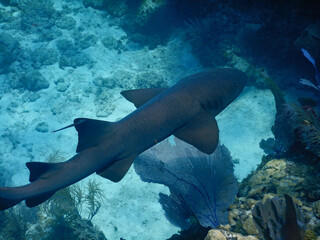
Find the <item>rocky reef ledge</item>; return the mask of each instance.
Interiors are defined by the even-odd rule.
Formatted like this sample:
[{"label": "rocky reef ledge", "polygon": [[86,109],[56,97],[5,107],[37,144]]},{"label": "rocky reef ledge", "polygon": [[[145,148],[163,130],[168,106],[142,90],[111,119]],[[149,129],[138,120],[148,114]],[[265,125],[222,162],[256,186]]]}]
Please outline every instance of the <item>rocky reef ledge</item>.
[{"label": "rocky reef ledge", "polygon": [[[285,159],[274,159],[270,157],[265,157],[259,167],[240,183],[238,196],[234,204],[229,207],[229,225],[222,227],[229,231],[219,230],[211,230],[207,235],[206,240],[215,239],[234,239],[230,237],[237,237],[237,239],[260,239],[259,235],[252,216],[252,208],[259,202],[265,203],[267,199],[277,197],[282,198],[284,194],[288,194],[294,198],[295,205],[301,209],[306,230],[304,240],[320,239],[320,188],[320,173],[318,167],[305,162],[305,158]],[[235,234],[240,233],[246,237]]]}]

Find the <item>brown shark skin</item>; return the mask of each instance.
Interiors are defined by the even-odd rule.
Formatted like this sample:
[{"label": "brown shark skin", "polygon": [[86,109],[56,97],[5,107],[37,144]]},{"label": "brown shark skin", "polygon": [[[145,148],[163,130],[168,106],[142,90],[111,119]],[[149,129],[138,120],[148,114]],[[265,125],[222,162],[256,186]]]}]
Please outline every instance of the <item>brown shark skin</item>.
[{"label": "brown shark skin", "polygon": [[58,163],[51,169],[43,174],[36,180],[26,185],[19,187],[6,187],[0,188],[0,211],[8,208],[22,201],[35,198],[51,193],[75,183],[97,171],[107,168],[118,161],[128,158],[134,158],[144,151],[155,145],[171,135],[185,125],[191,120],[196,118],[200,115],[209,112],[215,116],[219,113],[235,99],[242,91],[246,82],[246,76],[243,72],[233,69],[217,69],[215,70],[199,73],[185,78],[170,88],[155,97],[124,118],[114,124],[111,131],[107,132],[100,143],[96,146],[85,149],[67,161],[66,162]]}]

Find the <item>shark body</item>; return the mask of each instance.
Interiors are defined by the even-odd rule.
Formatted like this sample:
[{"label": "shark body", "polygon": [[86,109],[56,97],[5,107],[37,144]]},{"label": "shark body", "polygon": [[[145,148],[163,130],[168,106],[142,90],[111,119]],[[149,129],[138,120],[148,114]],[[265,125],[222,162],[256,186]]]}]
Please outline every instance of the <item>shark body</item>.
[{"label": "shark body", "polygon": [[66,127],[74,126],[78,133],[78,139],[77,154],[65,162],[55,163],[27,162],[26,164],[30,171],[29,184],[18,187],[0,187],[0,211],[9,208],[24,200],[28,207],[34,207],[47,200],[58,190],[75,183],[95,172],[108,179],[115,182],[121,180],[130,167],[134,159],[141,153],[173,134],[182,140],[194,146],[203,152],[209,154],[213,152],[218,144],[219,132],[214,116],[218,114],[236,98],[242,91],[246,82],[246,76],[243,72],[233,69],[217,69],[192,75],[183,79],[168,89],[161,88],[130,90],[121,93],[128,100],[134,103],[138,109],[117,122],[111,122],[82,118],[75,119],[73,124]]}]

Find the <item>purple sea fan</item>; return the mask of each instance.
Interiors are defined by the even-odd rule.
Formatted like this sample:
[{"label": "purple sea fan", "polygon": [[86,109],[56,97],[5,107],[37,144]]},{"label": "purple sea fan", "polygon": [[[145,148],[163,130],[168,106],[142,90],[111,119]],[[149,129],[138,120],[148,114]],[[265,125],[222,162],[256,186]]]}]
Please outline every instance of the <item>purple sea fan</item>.
[{"label": "purple sea fan", "polygon": [[175,147],[166,140],[162,142],[140,155],[135,161],[134,166],[136,171],[140,176],[143,181],[163,184],[169,187],[171,194],[174,194],[182,198],[184,206],[188,208],[186,211],[191,211],[203,227],[216,227],[227,222],[227,208],[231,205],[238,190],[237,185],[237,181],[234,175],[232,159],[229,152],[226,147],[219,145],[213,154],[209,155],[203,153],[192,146],[175,138]]}]

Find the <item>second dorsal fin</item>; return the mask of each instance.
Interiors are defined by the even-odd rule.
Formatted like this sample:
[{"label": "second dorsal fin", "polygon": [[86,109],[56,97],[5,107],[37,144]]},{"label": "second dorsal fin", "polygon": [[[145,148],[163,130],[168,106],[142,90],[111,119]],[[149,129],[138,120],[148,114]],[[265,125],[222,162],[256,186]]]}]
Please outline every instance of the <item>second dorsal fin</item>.
[{"label": "second dorsal fin", "polygon": [[158,95],[164,91],[168,89],[166,88],[152,88],[148,89],[139,89],[122,91],[121,94],[121,95],[134,104],[136,108],[138,108],[147,102],[154,97]]},{"label": "second dorsal fin", "polygon": [[215,119],[211,113],[205,113],[200,115],[194,119],[188,122],[185,126],[174,132],[174,136],[192,145],[197,148],[201,151],[205,153],[209,154],[213,153],[219,141],[219,131],[217,123]]},{"label": "second dorsal fin", "polygon": [[106,133],[111,131],[115,125],[115,123],[110,122],[106,121],[98,120],[83,118],[78,118],[74,120],[74,125],[78,133],[78,143],[76,151],[77,153],[82,151],[90,147],[92,147],[98,144]]},{"label": "second dorsal fin", "polygon": [[53,168],[53,167],[58,164],[53,163],[35,162],[27,162],[26,165],[30,172],[29,181],[32,182],[38,179],[42,175]]}]

